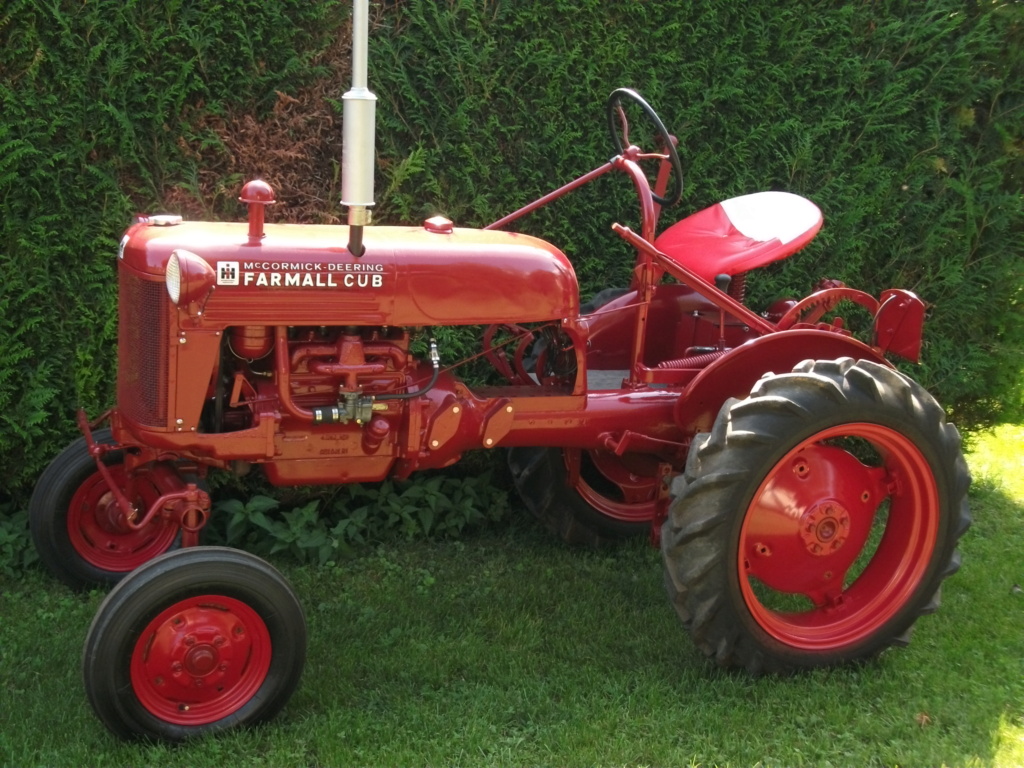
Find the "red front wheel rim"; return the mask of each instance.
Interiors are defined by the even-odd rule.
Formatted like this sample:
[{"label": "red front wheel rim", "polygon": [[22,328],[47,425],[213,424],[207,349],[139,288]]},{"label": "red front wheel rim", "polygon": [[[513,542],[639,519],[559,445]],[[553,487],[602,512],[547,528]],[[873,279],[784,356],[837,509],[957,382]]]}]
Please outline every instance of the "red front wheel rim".
[{"label": "red front wheel rim", "polygon": [[[749,505],[739,534],[738,575],[742,596],[752,617],[765,632],[786,645],[808,651],[831,651],[866,641],[897,616],[916,594],[931,560],[939,530],[938,490],[930,464],[912,440],[891,428],[871,423],[852,423],[826,429],[801,442],[778,461],[756,491]],[[851,444],[858,446],[856,457],[850,452]]]},{"label": "red front wheel rim", "polygon": [[[97,471],[91,475],[78,487],[69,505],[67,517],[67,529],[70,542],[76,553],[88,564],[103,571],[114,573],[128,573],[165,551],[172,545],[178,531],[178,527],[158,515],[146,527],[136,531],[116,523],[116,501],[102,475]],[[143,515],[161,493],[141,476],[136,482],[136,497],[133,501]],[[126,483],[124,467],[120,464],[113,464],[108,468],[114,483],[124,490]]]},{"label": "red front wheel rim", "polygon": [[152,715],[166,722],[183,726],[199,726],[214,723],[235,713],[251,700],[263,684],[270,668],[272,649],[269,630],[257,612],[245,603],[233,598],[216,595],[203,595],[180,601],[167,608],[149,622],[135,643],[130,662],[131,684],[140,704]]}]

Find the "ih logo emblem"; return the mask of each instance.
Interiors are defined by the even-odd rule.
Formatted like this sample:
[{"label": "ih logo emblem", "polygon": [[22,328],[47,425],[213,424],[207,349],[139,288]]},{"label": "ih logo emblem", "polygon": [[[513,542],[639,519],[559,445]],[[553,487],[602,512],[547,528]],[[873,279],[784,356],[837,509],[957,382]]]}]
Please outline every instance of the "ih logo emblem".
[{"label": "ih logo emblem", "polygon": [[239,285],[239,262],[235,261],[225,261],[218,264],[217,273],[217,285],[235,286]]}]

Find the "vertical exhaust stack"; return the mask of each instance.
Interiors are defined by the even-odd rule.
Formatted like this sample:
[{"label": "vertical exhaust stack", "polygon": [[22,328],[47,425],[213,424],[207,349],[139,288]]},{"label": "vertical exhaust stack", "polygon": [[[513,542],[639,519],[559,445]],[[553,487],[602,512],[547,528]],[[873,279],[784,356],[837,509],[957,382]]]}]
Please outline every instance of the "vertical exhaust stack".
[{"label": "vertical exhaust stack", "polygon": [[375,113],[376,97],[367,87],[368,33],[368,0],[354,0],[352,32],[352,89],[343,95],[342,205],[348,207],[349,242],[348,249],[355,257],[363,256],[363,227],[371,223],[371,208],[374,204],[375,137]]}]

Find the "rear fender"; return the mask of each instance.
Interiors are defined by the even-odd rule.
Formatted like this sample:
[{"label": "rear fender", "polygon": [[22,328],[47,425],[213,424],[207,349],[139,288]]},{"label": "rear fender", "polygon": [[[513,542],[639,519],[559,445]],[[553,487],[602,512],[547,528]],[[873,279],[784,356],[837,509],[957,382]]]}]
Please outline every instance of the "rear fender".
[{"label": "rear fender", "polygon": [[886,366],[890,365],[880,353],[853,338],[829,331],[813,329],[797,329],[766,335],[736,348],[710,365],[698,374],[682,393],[675,410],[675,423],[686,435],[709,431],[723,403],[730,397],[743,398],[749,394],[755,382],[767,373],[787,373],[799,363],[808,359],[834,359],[845,357],[870,360]]},{"label": "rear fender", "polygon": [[925,308],[923,301],[910,291],[899,289],[886,290],[882,295],[880,306],[876,314],[874,324],[874,345],[882,351],[897,355],[914,363],[919,362],[921,349]]}]

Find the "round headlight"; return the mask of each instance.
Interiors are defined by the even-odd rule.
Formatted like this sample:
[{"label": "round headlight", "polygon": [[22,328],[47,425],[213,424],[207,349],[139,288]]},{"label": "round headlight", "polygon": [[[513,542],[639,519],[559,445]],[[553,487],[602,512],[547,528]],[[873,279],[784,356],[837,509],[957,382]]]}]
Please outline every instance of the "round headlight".
[{"label": "round headlight", "polygon": [[[185,249],[176,249],[171,253],[165,268],[165,280],[168,294],[172,302],[178,306],[187,306],[195,302],[204,303],[215,286],[216,275],[212,267],[201,257]],[[197,311],[201,311],[201,307],[197,307]]]},{"label": "round headlight", "polygon": [[167,264],[165,277],[167,292],[173,304],[178,305],[181,295],[181,271],[180,262],[177,250],[171,254]]}]

